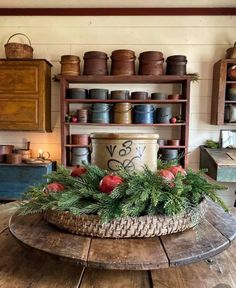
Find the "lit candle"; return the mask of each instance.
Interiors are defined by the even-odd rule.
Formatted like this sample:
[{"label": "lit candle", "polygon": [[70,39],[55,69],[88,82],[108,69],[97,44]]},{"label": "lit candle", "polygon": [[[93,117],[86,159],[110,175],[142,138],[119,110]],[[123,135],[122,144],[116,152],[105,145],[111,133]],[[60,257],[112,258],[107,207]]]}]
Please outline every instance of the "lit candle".
[{"label": "lit candle", "polygon": [[38,158],[43,158],[43,153],[42,149],[39,149],[38,152]]}]

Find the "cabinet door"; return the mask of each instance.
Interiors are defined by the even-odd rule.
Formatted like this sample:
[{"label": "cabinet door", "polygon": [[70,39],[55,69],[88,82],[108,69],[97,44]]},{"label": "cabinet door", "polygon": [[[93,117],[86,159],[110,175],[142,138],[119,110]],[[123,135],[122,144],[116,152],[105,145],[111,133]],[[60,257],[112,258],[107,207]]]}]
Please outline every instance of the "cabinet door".
[{"label": "cabinet door", "polygon": [[10,61],[4,60],[6,61],[0,61],[0,130],[17,130],[40,131],[46,131],[50,130],[50,100],[50,89],[48,89],[48,84],[50,81],[50,76],[48,72],[49,66],[45,61]]}]

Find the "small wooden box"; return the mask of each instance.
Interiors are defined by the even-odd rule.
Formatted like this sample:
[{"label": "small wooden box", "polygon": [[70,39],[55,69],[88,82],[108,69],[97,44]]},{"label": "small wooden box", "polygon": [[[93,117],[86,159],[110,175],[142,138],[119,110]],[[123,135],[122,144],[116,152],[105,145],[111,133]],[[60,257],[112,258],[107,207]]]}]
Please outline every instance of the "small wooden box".
[{"label": "small wooden box", "polygon": [[22,195],[26,191],[28,187],[37,184],[43,183],[47,180],[43,176],[47,174],[56,169],[56,161],[48,164],[41,163],[39,164],[20,164],[16,165],[12,164],[0,164],[0,200],[12,200],[21,199]]},{"label": "small wooden box", "polygon": [[206,168],[208,169],[207,175],[208,175],[215,180],[219,182],[236,182],[236,149],[232,149],[228,148],[217,149],[207,148],[203,146],[200,146],[200,167],[201,169]]}]

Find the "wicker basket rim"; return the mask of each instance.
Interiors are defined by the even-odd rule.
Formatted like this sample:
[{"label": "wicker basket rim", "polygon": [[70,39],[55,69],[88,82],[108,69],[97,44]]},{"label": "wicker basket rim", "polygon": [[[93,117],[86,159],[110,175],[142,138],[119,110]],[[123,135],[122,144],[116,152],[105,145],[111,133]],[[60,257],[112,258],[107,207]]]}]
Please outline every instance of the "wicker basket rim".
[{"label": "wicker basket rim", "polygon": [[[201,202],[197,206],[192,208],[193,209],[186,210],[174,215],[159,214],[153,215],[146,215],[134,217],[129,216],[117,219],[113,219],[108,223],[111,223],[115,221],[120,221],[121,219],[126,220],[126,219],[135,220],[145,221],[148,219],[160,219],[162,218],[167,219],[171,219],[175,218],[177,219],[183,217],[187,212],[191,212],[201,210],[201,209],[205,204],[206,206],[206,200],[204,197]],[[45,215],[46,214],[51,212],[60,215],[68,215],[74,218],[90,220],[96,220],[100,221],[100,217],[98,215],[90,214],[85,214],[75,215],[68,211],[61,211],[54,209],[49,209],[45,211]]]}]

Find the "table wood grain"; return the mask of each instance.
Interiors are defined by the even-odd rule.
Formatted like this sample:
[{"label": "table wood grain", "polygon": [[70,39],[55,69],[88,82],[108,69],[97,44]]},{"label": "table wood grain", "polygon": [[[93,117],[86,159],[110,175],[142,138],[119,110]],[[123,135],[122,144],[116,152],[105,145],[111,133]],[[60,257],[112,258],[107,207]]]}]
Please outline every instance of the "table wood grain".
[{"label": "table wood grain", "polygon": [[[17,243],[9,231],[7,218],[9,219],[16,209],[12,209],[15,203],[0,206],[0,231],[0,288],[24,288],[28,287],[35,288],[108,288],[164,288],[168,287],[179,288],[236,288],[236,243],[232,243],[230,247],[223,252],[212,258],[192,264],[169,268],[162,268],[154,270],[143,271],[125,270],[109,270],[90,268],[84,268],[80,265],[63,261],[59,261],[58,258],[36,250],[28,249]],[[234,215],[236,218],[236,208],[233,208]]]},{"label": "table wood grain", "polygon": [[[106,269],[129,270],[148,270],[171,267],[196,262],[218,254],[230,246],[231,242],[235,238],[236,222],[232,216],[222,210],[219,206],[213,205],[209,201],[210,212],[206,213],[205,217],[198,225],[193,228],[180,233],[151,238],[133,239],[105,239],[79,236],[68,233],[53,226],[44,221],[41,214],[21,216],[16,213],[12,217],[10,221],[9,228],[12,234],[19,242],[28,247],[57,256],[65,260],[81,264],[86,267]],[[219,223],[225,223],[221,226]]]}]

